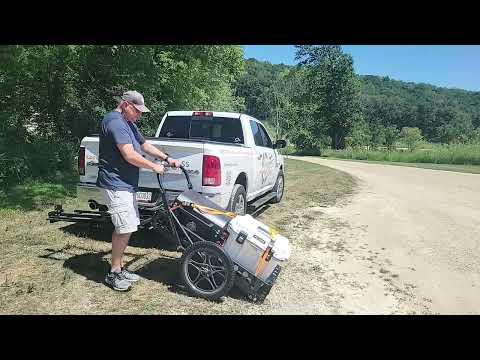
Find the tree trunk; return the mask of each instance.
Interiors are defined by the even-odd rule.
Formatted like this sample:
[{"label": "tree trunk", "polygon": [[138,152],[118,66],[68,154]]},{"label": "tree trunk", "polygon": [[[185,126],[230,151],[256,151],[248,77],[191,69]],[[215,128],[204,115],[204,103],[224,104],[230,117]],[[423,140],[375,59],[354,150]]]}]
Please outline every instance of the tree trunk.
[{"label": "tree trunk", "polygon": [[331,145],[332,148],[336,150],[343,149],[345,148],[345,140],[344,135],[337,131],[333,133],[333,136],[331,136],[332,140]]}]

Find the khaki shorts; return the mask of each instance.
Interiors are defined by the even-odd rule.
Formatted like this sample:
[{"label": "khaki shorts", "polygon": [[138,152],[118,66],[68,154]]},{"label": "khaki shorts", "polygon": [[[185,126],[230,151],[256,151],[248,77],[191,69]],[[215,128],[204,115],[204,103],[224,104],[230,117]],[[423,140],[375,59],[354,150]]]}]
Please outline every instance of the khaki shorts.
[{"label": "khaki shorts", "polygon": [[102,188],[105,200],[105,203],[108,207],[108,212],[111,216],[112,222],[115,228],[116,233],[121,234],[136,232],[140,223],[140,218],[138,210],[138,205],[135,192],[111,190]]}]

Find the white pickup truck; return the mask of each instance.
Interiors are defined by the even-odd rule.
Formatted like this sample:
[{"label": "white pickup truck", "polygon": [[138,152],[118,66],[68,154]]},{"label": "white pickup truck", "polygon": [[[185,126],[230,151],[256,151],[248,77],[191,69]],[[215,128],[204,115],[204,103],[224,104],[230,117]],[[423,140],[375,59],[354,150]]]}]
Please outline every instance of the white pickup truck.
[{"label": "white pickup truck", "polygon": [[[189,174],[194,190],[202,194],[223,208],[244,215],[248,209],[254,209],[268,202],[280,202],[283,196],[284,184],[284,160],[278,149],[286,146],[284,139],[273,143],[265,128],[259,120],[245,114],[224,112],[170,111],[164,115],[154,137],[145,140],[173,157],[180,160]],[[80,180],[77,188],[79,197],[89,201],[92,209],[100,207],[103,200],[96,184],[98,169],[98,158],[99,140],[98,136],[89,136],[82,139],[78,161]],[[140,207],[147,207],[157,202],[159,188],[156,174],[150,170],[140,168],[138,198]],[[177,169],[167,168],[162,181],[169,197],[174,197],[186,189],[185,176]],[[153,161],[157,160],[146,154],[142,155]]]}]

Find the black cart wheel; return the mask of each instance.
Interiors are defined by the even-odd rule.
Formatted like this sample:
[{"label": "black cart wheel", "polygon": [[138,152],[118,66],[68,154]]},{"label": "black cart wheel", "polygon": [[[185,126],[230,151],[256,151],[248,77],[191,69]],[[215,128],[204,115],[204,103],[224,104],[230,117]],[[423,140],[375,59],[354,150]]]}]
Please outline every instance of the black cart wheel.
[{"label": "black cart wheel", "polygon": [[220,246],[212,242],[204,241],[199,241],[188,247],[182,255],[181,262],[181,274],[182,280],[192,295],[212,300],[218,299],[227,294],[231,289],[234,283],[235,274],[232,261]]}]

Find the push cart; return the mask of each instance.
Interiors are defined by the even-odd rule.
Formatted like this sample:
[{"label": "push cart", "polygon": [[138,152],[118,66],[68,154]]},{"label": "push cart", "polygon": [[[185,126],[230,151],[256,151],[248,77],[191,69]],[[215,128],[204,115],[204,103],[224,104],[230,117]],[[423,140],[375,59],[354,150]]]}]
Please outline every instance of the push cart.
[{"label": "push cart", "polygon": [[[182,281],[191,295],[207,299],[215,300],[227,295],[234,285],[252,302],[263,302],[278,276],[282,266],[277,265],[269,276],[263,280],[250,271],[233,261],[223,248],[226,241],[236,241],[240,243],[246,240],[237,238],[231,239],[227,230],[228,223],[236,214],[226,211],[202,195],[194,191],[188,173],[182,165],[180,169],[186,178],[188,189],[170,200],[167,200],[167,195],[162,182],[161,176],[157,174],[159,189],[156,202],[148,206],[139,206],[140,220],[140,227],[160,231],[168,231],[177,242],[177,250],[182,253],[179,269]],[[84,222],[94,225],[111,222],[110,216],[105,205],[90,203],[90,208],[95,210],[76,210],[72,213],[65,212],[61,205],[56,205],[55,210],[48,213],[48,219],[51,223],[59,221]]]}]

